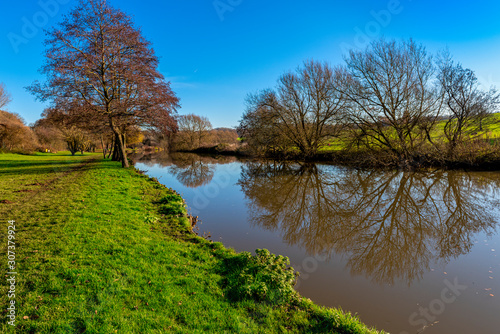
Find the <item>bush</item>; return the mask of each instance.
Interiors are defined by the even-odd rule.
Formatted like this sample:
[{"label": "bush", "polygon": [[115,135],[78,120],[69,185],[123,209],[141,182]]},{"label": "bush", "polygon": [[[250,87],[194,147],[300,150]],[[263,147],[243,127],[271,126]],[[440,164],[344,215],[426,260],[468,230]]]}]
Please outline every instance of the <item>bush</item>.
[{"label": "bush", "polygon": [[237,301],[247,299],[252,299],[257,301],[266,302],[277,305],[284,303],[290,303],[297,300],[298,296],[296,292],[293,288],[298,275],[291,266],[289,268],[289,259],[285,257],[272,254],[267,249],[257,249],[255,257],[246,251],[229,258],[224,261],[225,268],[223,270],[226,277],[225,286],[229,300]]}]

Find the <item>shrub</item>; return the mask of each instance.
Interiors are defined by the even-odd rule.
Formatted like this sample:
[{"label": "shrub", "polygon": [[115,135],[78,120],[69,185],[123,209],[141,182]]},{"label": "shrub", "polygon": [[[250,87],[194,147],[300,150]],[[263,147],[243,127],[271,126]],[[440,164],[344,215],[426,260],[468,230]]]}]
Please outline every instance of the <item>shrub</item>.
[{"label": "shrub", "polygon": [[225,267],[223,270],[226,277],[225,285],[228,297],[234,301],[249,299],[276,304],[295,302],[298,297],[297,293],[293,288],[298,274],[289,265],[289,258],[272,254],[266,249],[257,249],[255,257],[247,252],[243,252],[226,259],[224,262]]}]

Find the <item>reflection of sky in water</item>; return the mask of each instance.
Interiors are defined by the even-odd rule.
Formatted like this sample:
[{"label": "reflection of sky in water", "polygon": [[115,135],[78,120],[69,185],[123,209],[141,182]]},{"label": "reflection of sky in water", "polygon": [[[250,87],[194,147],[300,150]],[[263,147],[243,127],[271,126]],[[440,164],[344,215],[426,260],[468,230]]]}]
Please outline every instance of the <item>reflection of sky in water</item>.
[{"label": "reflection of sky in water", "polygon": [[[473,173],[451,172],[447,173],[419,174],[396,172],[361,172],[346,168],[324,165],[316,166],[318,172],[295,165],[290,167],[234,162],[224,164],[205,158],[204,169],[213,173],[208,180],[196,188],[178,175],[198,175],[194,169],[202,167],[195,163],[179,166],[163,166],[150,162],[136,166],[169,187],[177,190],[186,200],[192,214],[200,216],[199,234],[210,232],[213,241],[221,241],[239,251],[263,248],[289,257],[295,269],[301,272],[299,291],[319,304],[335,306],[357,313],[367,324],[396,333],[401,331],[416,332],[419,328],[409,323],[409,316],[440,296],[445,284],[442,280],[455,278],[467,287],[457,301],[436,317],[438,324],[426,329],[425,333],[495,333],[500,326],[500,284],[499,238],[495,231],[499,215],[498,208],[500,173],[477,172]],[[297,199],[302,199],[302,205],[297,205]],[[394,212],[387,216],[389,207]]]}]

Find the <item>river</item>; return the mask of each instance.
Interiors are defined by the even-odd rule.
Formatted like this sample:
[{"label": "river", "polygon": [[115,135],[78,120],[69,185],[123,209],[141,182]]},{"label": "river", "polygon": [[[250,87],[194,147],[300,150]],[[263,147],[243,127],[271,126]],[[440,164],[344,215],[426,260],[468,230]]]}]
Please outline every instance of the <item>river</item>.
[{"label": "river", "polygon": [[362,170],[325,164],[280,163],[271,161],[241,160],[234,157],[212,157],[189,154],[137,156],[136,167],[159,179],[161,183],[176,190],[185,198],[191,214],[200,218],[197,228],[199,234],[239,251],[251,251],[261,248],[289,257],[292,265],[300,274],[296,287],[302,295],[321,305],[341,308],[357,315],[365,324],[397,334],[446,334],[467,333],[498,334],[500,329],[500,239],[498,232],[500,217],[500,172],[476,172],[431,170],[423,172]]}]

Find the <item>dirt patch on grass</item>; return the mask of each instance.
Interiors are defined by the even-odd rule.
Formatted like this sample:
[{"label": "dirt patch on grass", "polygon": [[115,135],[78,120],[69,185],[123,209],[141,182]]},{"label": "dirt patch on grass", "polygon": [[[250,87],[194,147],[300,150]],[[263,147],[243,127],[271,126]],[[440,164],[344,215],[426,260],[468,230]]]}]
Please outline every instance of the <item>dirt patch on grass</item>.
[{"label": "dirt patch on grass", "polygon": [[37,182],[30,184],[26,185],[28,186],[44,186],[45,184]]},{"label": "dirt patch on grass", "polygon": [[13,204],[14,202],[7,200],[0,200],[0,204]]}]

